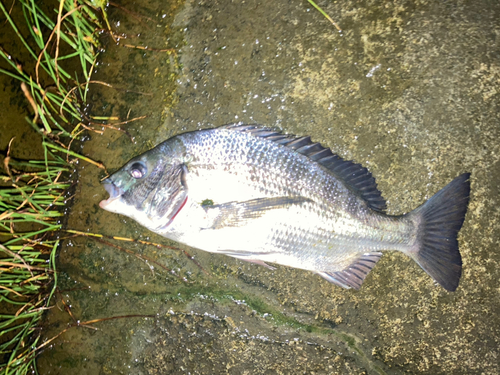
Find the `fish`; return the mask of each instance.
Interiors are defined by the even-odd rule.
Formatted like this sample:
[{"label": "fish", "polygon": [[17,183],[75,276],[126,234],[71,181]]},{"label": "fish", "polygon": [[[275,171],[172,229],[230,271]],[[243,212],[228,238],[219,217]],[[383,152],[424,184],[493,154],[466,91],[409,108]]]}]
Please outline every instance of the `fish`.
[{"label": "fish", "polygon": [[371,173],[359,163],[344,159],[308,136],[298,137],[258,125],[231,124],[220,127],[184,133],[173,137],[131,160],[102,182],[110,197],[100,202],[101,208],[133,219],[151,231],[172,240],[201,250],[229,256],[273,268],[268,263],[287,266],[314,272],[330,282],[346,289],[359,289],[385,251],[400,251],[415,261],[438,284],[448,291],[456,291],[462,272],[462,262],[457,236],[465,220],[470,194],[470,173],[462,173],[424,203],[412,211],[401,215],[387,215],[385,201]]}]

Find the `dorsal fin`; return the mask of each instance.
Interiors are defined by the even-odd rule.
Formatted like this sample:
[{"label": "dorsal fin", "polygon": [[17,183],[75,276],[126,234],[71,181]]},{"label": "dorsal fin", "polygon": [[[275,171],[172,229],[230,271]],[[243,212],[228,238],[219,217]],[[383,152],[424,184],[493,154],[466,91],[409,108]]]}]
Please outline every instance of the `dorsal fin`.
[{"label": "dorsal fin", "polygon": [[347,289],[353,288],[357,290],[360,288],[365,278],[375,265],[382,255],[380,252],[375,252],[371,253],[365,253],[353,260],[353,262],[347,266],[344,270],[335,272],[316,272],[321,276],[330,282]]},{"label": "dorsal fin", "polygon": [[386,211],[386,203],[377,187],[376,181],[372,176],[368,169],[352,161],[344,160],[339,156],[331,152],[330,148],[325,148],[321,144],[312,142],[310,137],[296,137],[292,135],[286,135],[274,130],[256,125],[231,124],[222,127],[226,129],[249,133],[253,136],[266,139],[287,147],[292,149],[320,164],[328,170],[337,178],[344,182],[348,187],[365,200],[370,208],[380,212]]}]

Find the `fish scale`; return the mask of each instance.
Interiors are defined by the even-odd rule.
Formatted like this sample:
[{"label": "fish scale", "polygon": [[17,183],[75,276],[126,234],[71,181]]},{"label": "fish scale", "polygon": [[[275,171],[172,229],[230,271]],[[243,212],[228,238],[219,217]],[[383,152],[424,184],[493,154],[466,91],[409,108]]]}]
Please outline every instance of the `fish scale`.
[{"label": "fish scale", "polygon": [[327,280],[345,288],[359,288],[385,250],[398,250],[411,257],[436,281],[448,290],[456,290],[461,274],[461,258],[458,248],[457,236],[465,218],[470,192],[469,173],[459,176],[419,208],[405,215],[393,216],[385,214],[385,203],[370,172],[359,164],[344,160],[308,137],[296,137],[253,125],[231,125],[223,127],[181,134],[162,143],[153,149],[133,159],[103,182],[111,197],[101,202],[102,208],[131,217],[158,234],[199,249],[227,255],[261,264],[274,263],[315,272]]}]

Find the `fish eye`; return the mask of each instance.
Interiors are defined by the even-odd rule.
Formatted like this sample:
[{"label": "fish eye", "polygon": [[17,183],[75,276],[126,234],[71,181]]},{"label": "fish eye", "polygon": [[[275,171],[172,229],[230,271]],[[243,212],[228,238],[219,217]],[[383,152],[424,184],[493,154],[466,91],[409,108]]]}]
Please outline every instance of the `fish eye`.
[{"label": "fish eye", "polygon": [[140,162],[134,162],[131,167],[130,170],[130,174],[133,178],[137,179],[141,179],[142,178],[146,175],[147,171],[147,169],[144,163]]}]

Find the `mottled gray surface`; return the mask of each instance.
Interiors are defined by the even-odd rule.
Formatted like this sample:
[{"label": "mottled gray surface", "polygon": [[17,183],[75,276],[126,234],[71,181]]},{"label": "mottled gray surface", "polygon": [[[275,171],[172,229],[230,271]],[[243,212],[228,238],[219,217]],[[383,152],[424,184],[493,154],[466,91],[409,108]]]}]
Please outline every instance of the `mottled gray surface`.
[{"label": "mottled gray surface", "polygon": [[[405,1],[391,2],[349,1],[318,3],[344,30],[341,34],[305,1],[270,2],[252,0],[244,1],[190,1],[167,10],[159,4],[124,5],[134,12],[150,18],[139,22],[127,13],[112,12],[112,19],[124,18],[116,30],[131,35],[144,27],[141,36],[127,39],[127,43],[176,48],[179,55],[109,47],[98,70],[115,86],[154,95],[141,95],[116,91],[96,93],[94,113],[112,113],[125,118],[149,114],[148,119],[123,125],[135,139],[134,144],[123,134],[107,130],[86,145],[86,152],[113,169],[172,134],[239,121],[268,125],[296,135],[310,135],[342,156],[366,165],[376,177],[391,214],[404,213],[416,207],[460,173],[472,172],[472,193],[469,212],[459,238],[464,265],[461,284],[454,294],[439,288],[414,262],[397,253],[386,254],[367,278],[360,292],[343,290],[308,272],[282,267],[274,271],[227,257],[189,249],[210,276],[179,252],[140,246],[121,245],[158,260],[188,282],[137,258],[89,239],[76,239],[60,252],[61,288],[91,288],[63,292],[78,319],[86,320],[131,314],[157,315],[153,318],[129,318],[96,323],[99,332],[84,328],[68,330],[41,359],[42,374],[67,373],[69,368],[81,374],[249,373],[368,373],[497,374],[500,370],[498,363],[500,334],[499,244],[500,124],[500,4],[495,1]],[[96,204],[107,194],[98,184],[99,171],[92,167],[81,169],[76,202],[68,225],[75,229],[165,242],[128,220],[100,210]],[[65,326],[66,312],[50,317],[54,333]]]}]

